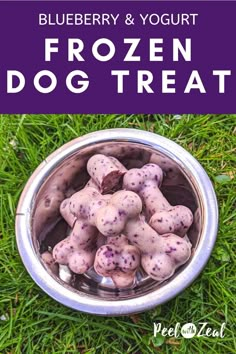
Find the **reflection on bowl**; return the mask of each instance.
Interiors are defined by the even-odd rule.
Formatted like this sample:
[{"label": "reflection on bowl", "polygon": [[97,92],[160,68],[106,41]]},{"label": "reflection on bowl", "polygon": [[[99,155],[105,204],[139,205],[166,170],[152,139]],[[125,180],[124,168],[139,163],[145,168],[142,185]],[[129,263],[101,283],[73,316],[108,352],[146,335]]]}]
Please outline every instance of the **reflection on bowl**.
[{"label": "reflection on bowl", "polygon": [[[47,158],[36,170],[29,180],[21,196],[17,210],[16,225],[16,232],[18,247],[23,261],[28,271],[37,284],[52,297],[63,304],[78,310],[96,314],[111,315],[128,314],[146,310],[165,302],[174,297],[189,285],[198,275],[208,260],[216,239],[218,220],[218,209],[215,194],[211,183],[206,173],[199,163],[186,151],[178,145],[170,140],[152,133],[131,129],[110,129],[89,134],[74,140],[64,145]],[[40,255],[44,252],[53,248],[55,244],[67,236],[67,223],[60,217],[59,208],[61,200],[82,188],[87,182],[89,177],[86,171],[86,164],[89,158],[96,153],[115,156],[128,168],[141,167],[150,161],[159,164],[164,171],[165,177],[161,189],[165,196],[172,205],[182,204],[190,208],[194,215],[194,221],[188,233],[189,238],[192,244],[192,254],[188,262],[179,268],[171,278],[161,283],[150,278],[141,270],[137,273],[135,285],[132,289],[120,290],[115,289],[111,279],[98,276],[92,268],[84,275],[69,274],[65,266],[51,270],[45,266]],[[52,200],[51,207],[42,212],[42,206],[48,195]],[[59,197],[55,198],[55,189],[60,185]]]}]

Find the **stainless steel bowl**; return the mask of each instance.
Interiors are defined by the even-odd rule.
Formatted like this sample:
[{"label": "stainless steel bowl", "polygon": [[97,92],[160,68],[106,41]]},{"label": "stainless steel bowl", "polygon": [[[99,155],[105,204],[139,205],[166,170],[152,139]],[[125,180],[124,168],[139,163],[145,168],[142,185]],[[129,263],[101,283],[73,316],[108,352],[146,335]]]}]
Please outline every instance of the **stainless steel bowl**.
[{"label": "stainless steel bowl", "polygon": [[[18,205],[16,217],[16,233],[18,248],[24,264],[29,273],[34,280],[46,293],[59,302],[74,309],[90,313],[102,315],[118,315],[135,313],[150,309],[167,301],[179,294],[197,277],[204,267],[211,253],[216,239],[218,223],[218,205],[212,184],[206,172],[193,156],[174,142],[161,136],[144,131],[132,129],[110,129],[92,133],[78,138],[62,146],[41,163],[30,178],[23,191]],[[188,234],[193,246],[193,251],[191,257],[187,263],[179,268],[171,278],[163,283],[159,283],[151,279],[141,272],[138,273],[135,288],[119,291],[113,287],[109,279],[99,277],[91,270],[87,274],[67,276],[47,268],[41,258],[41,253],[51,248],[60,240],[66,236],[66,226],[59,214],[58,208],[54,211],[50,209],[43,216],[37,212],[49,191],[53,191],[54,186],[59,183],[64,194],[69,195],[75,190],[81,189],[88,179],[86,171],[86,163],[89,157],[95,153],[109,154],[117,157],[128,167],[141,166],[149,161],[150,157],[159,162],[166,175],[162,188],[162,192],[173,205],[180,204],[188,206],[194,214],[194,222]]]}]

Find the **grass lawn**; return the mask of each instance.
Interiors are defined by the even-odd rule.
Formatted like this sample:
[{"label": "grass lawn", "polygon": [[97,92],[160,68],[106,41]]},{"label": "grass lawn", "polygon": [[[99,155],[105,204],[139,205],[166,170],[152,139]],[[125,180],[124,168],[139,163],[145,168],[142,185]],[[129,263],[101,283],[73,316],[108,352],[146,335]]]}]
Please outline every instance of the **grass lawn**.
[{"label": "grass lawn", "polygon": [[[0,353],[49,353],[77,353],[98,354],[129,353],[135,354],[144,353],[203,353],[230,354],[236,351],[235,343],[236,295],[236,255],[235,251],[236,231],[236,116],[197,116],[187,115],[180,117],[154,115],[150,116],[86,115],[38,115],[8,116],[1,115],[0,120]],[[15,238],[14,225],[15,211],[19,196],[29,176],[43,159],[61,145],[74,138],[92,131],[113,127],[126,127],[144,129],[163,135],[177,142],[195,156],[206,170],[214,184],[219,203],[220,221],[218,237],[215,249],[205,269],[194,283],[180,295],[168,303],[142,314],[131,316],[111,318],[99,317],[76,312],[57,303],[37,287],[24,268],[17,250]],[[181,336],[177,338],[160,336],[153,338],[153,321],[160,322],[166,327],[174,326],[178,321],[182,324],[193,321],[196,325],[205,320],[212,329],[219,329],[222,323],[226,321],[225,338],[203,337],[186,339]]]}]

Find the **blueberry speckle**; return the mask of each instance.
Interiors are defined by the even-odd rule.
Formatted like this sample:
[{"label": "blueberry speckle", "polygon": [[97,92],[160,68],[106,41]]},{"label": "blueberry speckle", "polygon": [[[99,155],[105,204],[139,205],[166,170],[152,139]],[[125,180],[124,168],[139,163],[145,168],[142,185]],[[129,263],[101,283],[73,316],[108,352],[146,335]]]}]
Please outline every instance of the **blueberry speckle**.
[{"label": "blueberry speckle", "polygon": [[165,251],[166,254],[170,254],[171,252],[176,251],[176,248],[170,247],[169,250]]},{"label": "blueberry speckle", "polygon": [[115,255],[114,254],[111,249],[109,250],[108,250],[103,253],[106,258],[111,258]]},{"label": "blueberry speckle", "polygon": [[123,210],[119,210],[119,216],[126,216],[127,215],[125,211]]}]

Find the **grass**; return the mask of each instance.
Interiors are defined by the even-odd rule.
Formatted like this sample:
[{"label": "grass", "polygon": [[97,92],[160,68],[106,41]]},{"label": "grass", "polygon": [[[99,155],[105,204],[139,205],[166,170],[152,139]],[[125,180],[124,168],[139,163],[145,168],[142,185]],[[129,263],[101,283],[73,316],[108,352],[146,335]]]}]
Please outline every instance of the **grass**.
[{"label": "grass", "polygon": [[[84,115],[24,115],[22,116],[0,116],[0,300],[0,353],[63,353],[67,354],[72,353],[94,354],[127,353],[137,354],[142,353],[231,353],[235,353],[235,295],[236,283],[235,279],[236,261],[235,245],[236,235],[236,176],[236,115],[201,116],[185,115],[181,117],[153,115],[152,116]],[[219,232],[215,249],[205,269],[193,284],[180,295],[168,303],[147,312],[138,315],[115,318],[98,317],[76,312],[57,303],[36,286],[23,266],[16,247],[14,227],[14,217],[18,199],[27,180],[36,167],[46,156],[64,143],[80,135],[97,130],[112,127],[128,127],[143,129],[155,132],[174,140],[189,151],[199,160],[213,181],[219,202],[220,216]],[[174,326],[178,321],[182,324],[192,322],[197,325],[202,321],[207,321],[210,327],[217,329],[226,321],[225,338],[202,337],[187,339],[181,337],[175,338],[170,336],[153,338],[153,321],[160,322],[166,327]]]}]

